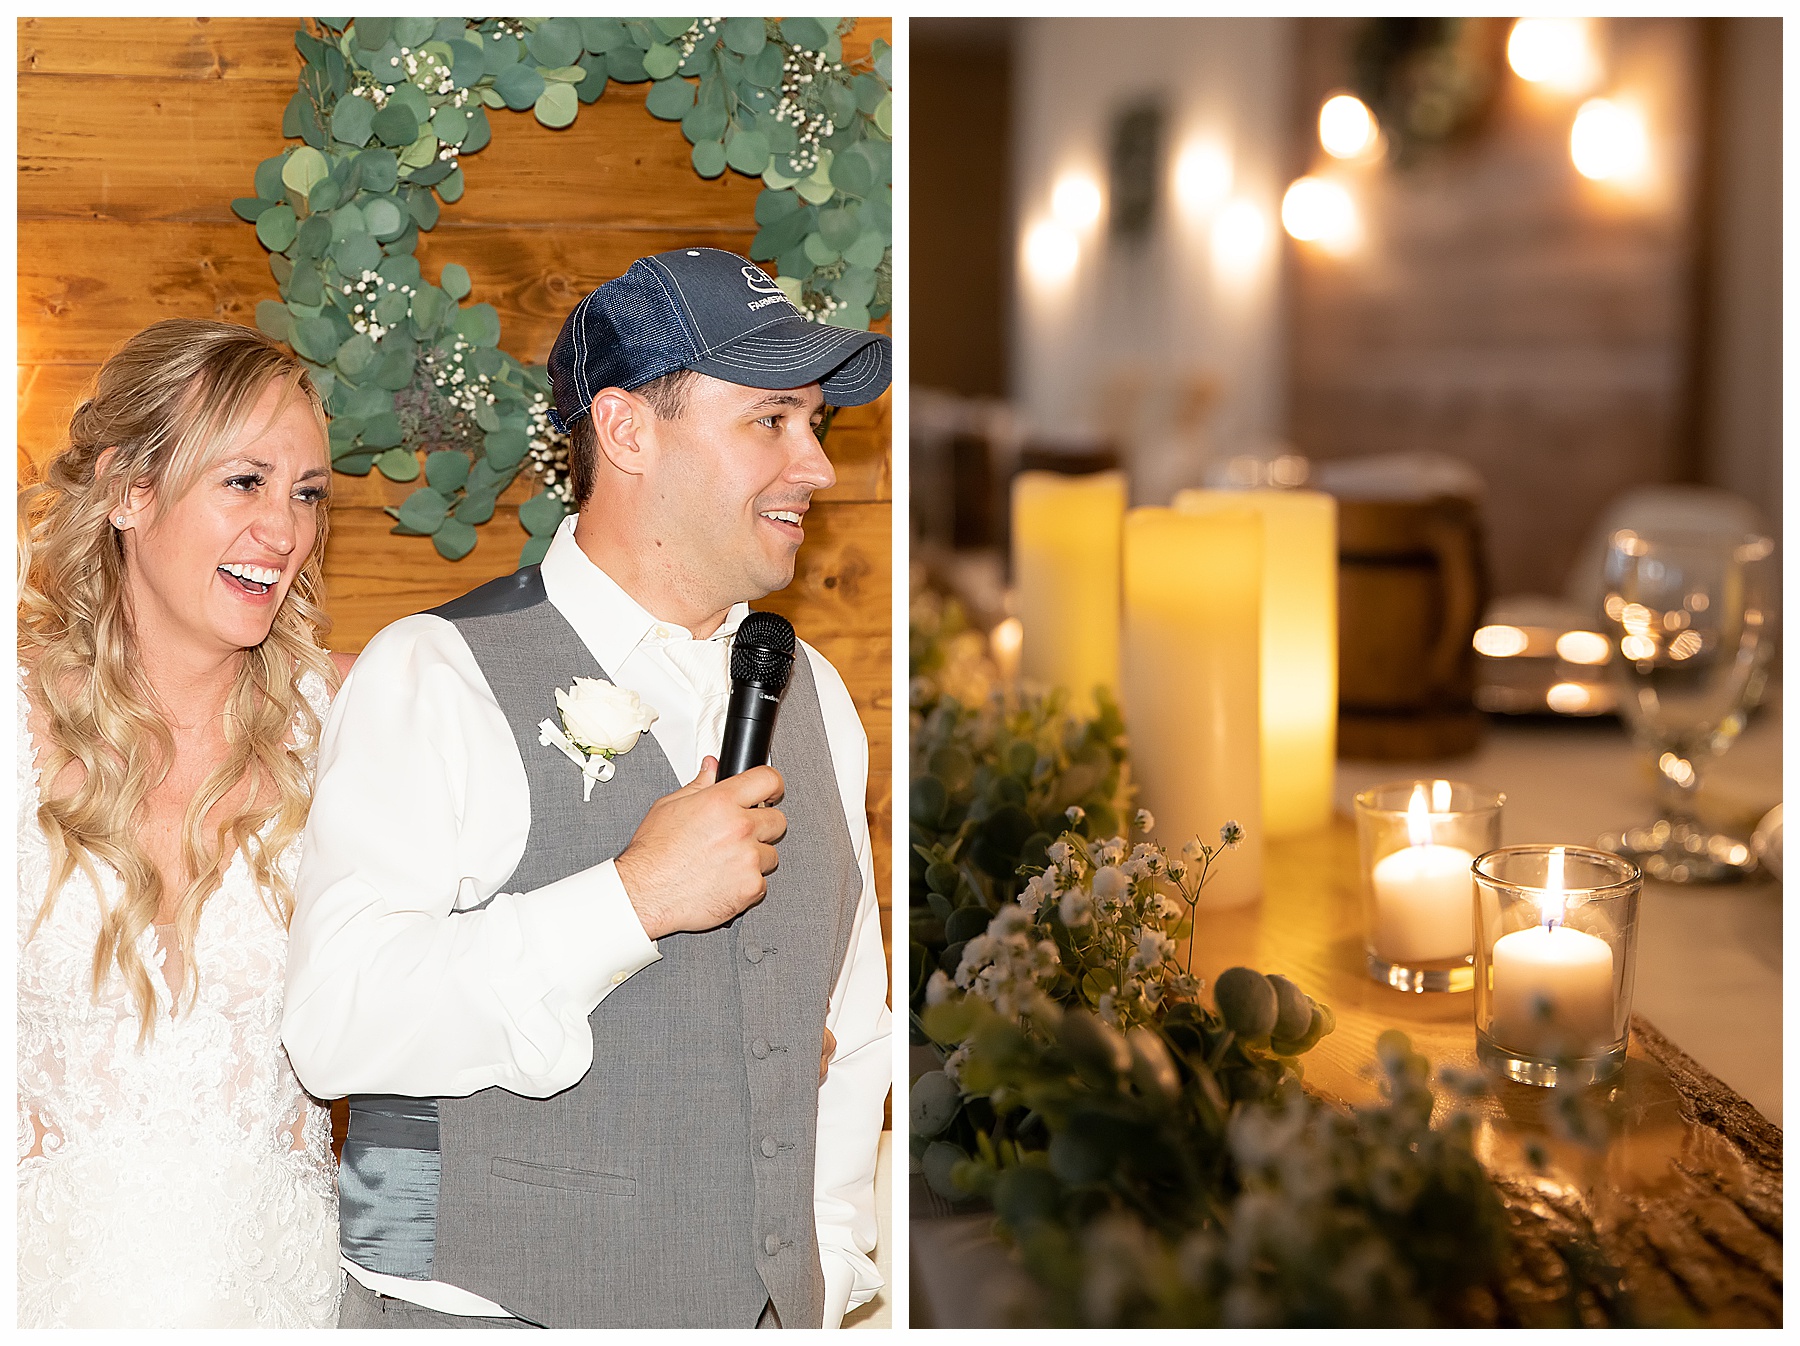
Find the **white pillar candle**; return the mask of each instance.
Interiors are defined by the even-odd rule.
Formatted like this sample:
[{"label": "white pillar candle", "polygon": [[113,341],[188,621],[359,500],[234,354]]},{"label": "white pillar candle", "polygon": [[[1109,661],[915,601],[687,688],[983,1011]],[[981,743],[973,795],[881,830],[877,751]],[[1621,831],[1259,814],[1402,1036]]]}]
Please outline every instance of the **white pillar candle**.
[{"label": "white pillar candle", "polygon": [[1424,962],[1468,956],[1473,952],[1473,883],[1471,869],[1475,856],[1459,847],[1423,843],[1394,852],[1374,864],[1372,875],[1376,911],[1375,952],[1387,962],[1413,968]]},{"label": "white pillar candle", "polygon": [[1338,645],[1337,616],[1338,584],[1336,499],[1322,492],[1272,489],[1243,491],[1182,490],[1173,501],[1177,511],[1199,513],[1236,508],[1253,508],[1263,519],[1260,730],[1264,829],[1271,839],[1305,833],[1330,824],[1336,752]]},{"label": "white pillar candle", "polygon": [[1045,688],[1067,688],[1075,711],[1091,716],[1096,709],[1094,687],[1103,686],[1116,695],[1119,687],[1121,528],[1126,502],[1126,479],[1118,472],[1071,475],[1029,470],[1015,477],[1012,489],[1012,558],[1023,639],[1020,670],[1024,678]]},{"label": "white pillar candle", "polygon": [[1194,836],[1216,847],[1221,825],[1235,819],[1245,829],[1245,843],[1218,861],[1200,899],[1203,907],[1227,907],[1254,901],[1262,892],[1262,843],[1258,720],[1261,518],[1250,509],[1193,516],[1165,508],[1141,508],[1127,513],[1124,530],[1124,629],[1122,645],[1123,702],[1131,749],[1131,772],[1140,787],[1140,802],[1155,815],[1157,838],[1173,853]]},{"label": "white pillar candle", "polygon": [[1540,925],[1505,935],[1495,942],[1492,961],[1493,1018],[1489,1034],[1498,1045],[1525,1056],[1548,1059],[1561,1055],[1594,1055],[1614,1042],[1613,949],[1603,940],[1562,923],[1564,908],[1561,847],[1552,851],[1549,880],[1540,899],[1545,921]]}]

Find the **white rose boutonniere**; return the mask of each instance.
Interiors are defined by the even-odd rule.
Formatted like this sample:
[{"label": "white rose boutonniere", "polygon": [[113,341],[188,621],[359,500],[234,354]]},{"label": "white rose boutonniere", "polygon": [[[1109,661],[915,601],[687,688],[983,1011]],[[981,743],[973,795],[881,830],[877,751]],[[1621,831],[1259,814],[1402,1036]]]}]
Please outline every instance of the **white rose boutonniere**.
[{"label": "white rose boutonniere", "polygon": [[550,718],[540,722],[540,744],[556,747],[582,770],[584,802],[591,800],[593,785],[609,780],[615,772],[612,759],[633,749],[641,733],[649,729],[659,716],[636,693],[601,679],[576,677],[570,690],[557,689],[554,696],[563,721],[560,729]]}]

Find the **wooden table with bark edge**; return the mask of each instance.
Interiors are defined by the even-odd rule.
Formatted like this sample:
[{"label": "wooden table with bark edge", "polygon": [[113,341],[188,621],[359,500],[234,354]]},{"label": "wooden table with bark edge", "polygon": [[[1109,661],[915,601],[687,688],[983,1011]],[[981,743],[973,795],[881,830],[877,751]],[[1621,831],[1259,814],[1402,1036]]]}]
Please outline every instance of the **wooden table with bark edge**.
[{"label": "wooden table with bark edge", "polygon": [[[1546,1117],[1551,1091],[1499,1080],[1477,1105],[1477,1154],[1503,1194],[1514,1238],[1500,1287],[1468,1304],[1469,1325],[1624,1325],[1780,1326],[1782,1319],[1781,1130],[1636,1015],[1626,1065],[1619,1077],[1583,1092],[1607,1135],[1597,1149],[1558,1136]],[[1470,994],[1408,995],[1374,983],[1364,972],[1355,826],[1341,816],[1316,834],[1269,844],[1262,903],[1235,911],[1202,913],[1193,970],[1209,980],[1236,963],[1287,975],[1335,1010],[1338,1029],[1303,1058],[1307,1088],[1348,1106],[1375,1101],[1374,1042],[1387,1028],[1401,1028],[1436,1067],[1477,1070]],[[998,1327],[1012,1324],[1009,1306],[1031,1289],[992,1234],[990,1213],[952,1209],[914,1176],[911,1190],[912,1326]]]}]

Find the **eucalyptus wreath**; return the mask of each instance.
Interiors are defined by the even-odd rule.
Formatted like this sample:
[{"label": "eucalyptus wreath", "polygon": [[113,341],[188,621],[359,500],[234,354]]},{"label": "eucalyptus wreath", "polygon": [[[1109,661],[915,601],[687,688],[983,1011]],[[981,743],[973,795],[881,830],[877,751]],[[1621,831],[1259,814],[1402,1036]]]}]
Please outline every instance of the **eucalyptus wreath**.
[{"label": "eucalyptus wreath", "polygon": [[679,122],[699,176],[760,175],[751,258],[777,264],[779,285],[810,320],[864,330],[891,308],[892,49],[877,40],[868,70],[846,67],[840,42],[852,21],[810,18],[526,19],[320,18],[294,36],[304,67],[283,118],[282,135],[300,141],[257,165],[253,195],[231,203],[268,251],[281,298],[257,304],[256,323],[305,361],[332,415],[329,446],[336,471],[424,483],[394,509],[395,533],[431,537],[438,554],[455,561],[471,552],[501,493],[525,470],[541,487],[518,511],[527,535],[520,564],[537,561],[571,505],[565,439],[551,426],[547,375],[501,349],[501,323],[493,304],[473,301],[469,271],[453,262],[428,281],[413,253],[418,239],[465,190],[460,160],[490,143],[489,110],[530,111],[546,128],[565,128],[613,82],[651,84],[646,104],[653,118]]}]

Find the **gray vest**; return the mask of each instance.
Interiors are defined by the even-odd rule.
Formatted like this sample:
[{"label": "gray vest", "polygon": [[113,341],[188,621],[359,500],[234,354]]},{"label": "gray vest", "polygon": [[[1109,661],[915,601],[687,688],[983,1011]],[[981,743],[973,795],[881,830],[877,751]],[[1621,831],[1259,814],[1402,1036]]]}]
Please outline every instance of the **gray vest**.
[{"label": "gray vest", "polygon": [[[753,1327],[768,1302],[788,1327],[821,1325],[824,1287],[813,1217],[819,1050],[828,1000],[845,955],[861,884],[808,659],[797,658],[776,726],[770,760],[784,775],[787,830],[765,899],[724,927],[660,939],[660,959],[613,990],[592,1014],[594,1065],[578,1084],[546,1100],[492,1088],[458,1099],[354,1098],[340,1179],[344,1253],[369,1270],[451,1283],[499,1303],[520,1318],[550,1327]],[[555,717],[554,692],[577,676],[608,676],[548,598],[534,566],[434,610],[459,628],[513,730],[530,789],[531,827],[522,860],[501,891],[529,891],[619,855],[654,801],[680,785],[653,735],[646,733],[584,804],[576,769],[558,750],[538,744],[538,721]]]}]

